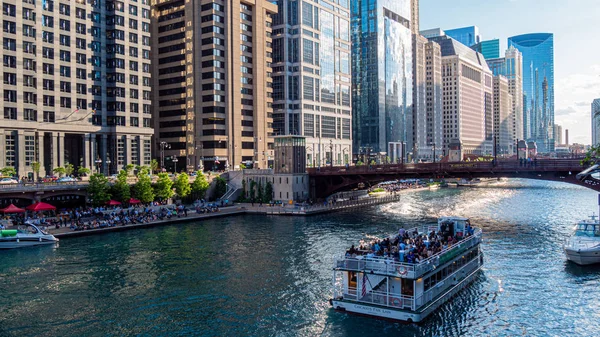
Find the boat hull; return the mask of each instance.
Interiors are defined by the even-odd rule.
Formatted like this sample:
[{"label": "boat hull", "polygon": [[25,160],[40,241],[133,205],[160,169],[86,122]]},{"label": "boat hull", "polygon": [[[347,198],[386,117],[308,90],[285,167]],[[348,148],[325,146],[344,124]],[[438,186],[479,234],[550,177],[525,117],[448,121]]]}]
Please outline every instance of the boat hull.
[{"label": "boat hull", "polygon": [[395,309],[381,306],[373,305],[340,299],[332,299],[330,302],[335,310],[359,315],[409,323],[419,323],[426,319],[430,314],[474,281],[481,269],[481,264],[472,272],[455,285],[449,289],[442,295],[424,307],[416,311]]},{"label": "boat hull", "polygon": [[579,265],[588,265],[600,263],[600,246],[596,249],[582,250],[575,250],[567,248],[565,250],[566,256],[568,260],[573,262]]},{"label": "boat hull", "polygon": [[41,238],[43,239],[35,238],[37,239],[24,239],[0,240],[0,249],[12,249],[19,248],[54,244],[58,242],[58,239],[54,238],[50,239]]}]

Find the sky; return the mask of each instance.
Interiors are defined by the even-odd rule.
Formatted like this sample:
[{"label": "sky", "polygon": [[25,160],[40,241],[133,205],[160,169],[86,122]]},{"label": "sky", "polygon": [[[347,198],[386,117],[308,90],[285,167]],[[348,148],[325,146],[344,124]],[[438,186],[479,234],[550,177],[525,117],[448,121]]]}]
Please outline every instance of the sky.
[{"label": "sky", "polygon": [[555,87],[555,123],[563,126],[563,129],[569,129],[569,141],[586,144],[591,144],[591,102],[600,96],[600,0],[420,0],[420,29],[438,28],[449,29],[477,25],[483,40],[499,38],[501,43],[501,57],[506,49],[508,37],[522,34],[543,32],[554,33]]}]

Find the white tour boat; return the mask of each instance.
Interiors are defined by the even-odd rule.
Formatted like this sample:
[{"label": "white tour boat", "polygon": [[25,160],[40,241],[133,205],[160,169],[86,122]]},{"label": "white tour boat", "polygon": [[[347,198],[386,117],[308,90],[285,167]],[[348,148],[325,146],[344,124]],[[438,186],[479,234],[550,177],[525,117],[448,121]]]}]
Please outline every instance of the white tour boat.
[{"label": "white tour boat", "polygon": [[458,181],[457,182],[457,186],[464,187],[475,187],[480,185],[481,183],[481,179],[477,178],[473,179],[464,179],[464,178]]},{"label": "white tour boat", "polygon": [[573,234],[567,241],[564,248],[567,259],[579,265],[586,265],[600,263],[600,222],[598,221],[596,216],[591,216],[589,220],[585,220],[577,224],[577,225]]},{"label": "white tour boat", "polygon": [[19,225],[17,229],[8,229],[0,230],[0,249],[7,249],[40,245],[53,244],[60,241],[52,235],[42,230],[35,225],[26,222],[24,225]]},{"label": "white tour boat", "polygon": [[[419,229],[415,228],[407,230],[411,238],[429,234],[434,231],[436,235],[452,236],[459,239],[456,243],[425,259],[411,263],[399,261],[400,253],[393,257],[379,257],[359,251],[355,254],[350,254],[335,260],[333,272],[333,298],[329,301],[335,310],[363,315],[408,322],[420,322],[474,280],[483,263],[483,256],[479,246],[482,238],[481,229],[471,227],[468,219],[460,217],[445,217],[438,219],[438,225]],[[390,242],[396,242],[397,235],[389,238]],[[433,242],[429,238],[426,242]]]}]

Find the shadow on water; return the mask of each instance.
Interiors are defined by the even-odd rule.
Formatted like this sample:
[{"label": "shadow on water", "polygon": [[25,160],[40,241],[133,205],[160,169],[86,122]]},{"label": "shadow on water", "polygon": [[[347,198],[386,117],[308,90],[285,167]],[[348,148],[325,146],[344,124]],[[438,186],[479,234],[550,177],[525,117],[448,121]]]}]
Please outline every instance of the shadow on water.
[{"label": "shadow on water", "polygon": [[599,284],[600,282],[600,264],[589,265],[585,266],[581,266],[569,261],[565,261],[565,271],[573,276],[577,278],[591,278],[595,277],[599,278]]}]

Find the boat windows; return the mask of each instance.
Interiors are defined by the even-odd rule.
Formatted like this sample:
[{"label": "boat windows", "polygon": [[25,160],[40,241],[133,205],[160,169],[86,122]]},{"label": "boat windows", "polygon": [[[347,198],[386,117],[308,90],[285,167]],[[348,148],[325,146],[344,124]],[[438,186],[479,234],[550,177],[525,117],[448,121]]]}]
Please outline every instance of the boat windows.
[{"label": "boat windows", "polygon": [[578,224],[576,231],[576,236],[587,236],[591,237],[596,236],[600,236],[600,225],[594,224],[580,223],[582,224]]}]

